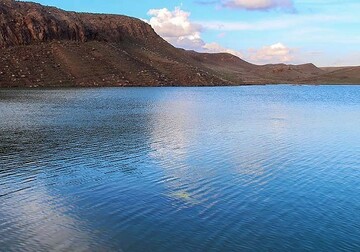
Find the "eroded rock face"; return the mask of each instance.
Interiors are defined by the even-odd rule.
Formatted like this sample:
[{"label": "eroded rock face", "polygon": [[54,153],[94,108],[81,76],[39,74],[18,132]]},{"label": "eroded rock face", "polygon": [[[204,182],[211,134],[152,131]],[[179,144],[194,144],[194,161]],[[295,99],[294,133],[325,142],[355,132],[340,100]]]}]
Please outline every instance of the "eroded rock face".
[{"label": "eroded rock face", "polygon": [[139,19],[118,15],[95,14],[68,12],[56,8],[43,6],[39,4],[6,0],[0,0],[0,87],[38,87],[61,86],[135,86],[210,85],[231,83],[209,70],[204,68],[181,50],[177,49],[168,43],[155,33],[151,26]]},{"label": "eroded rock face", "polygon": [[109,15],[91,14],[68,12],[55,8],[42,6],[38,4],[32,3],[19,2],[11,0],[0,0],[0,48],[19,45],[25,45],[56,40],[69,40],[82,42],[94,40],[99,41],[118,42],[131,39],[156,38],[157,36],[151,27],[147,24],[137,19],[118,15]]}]

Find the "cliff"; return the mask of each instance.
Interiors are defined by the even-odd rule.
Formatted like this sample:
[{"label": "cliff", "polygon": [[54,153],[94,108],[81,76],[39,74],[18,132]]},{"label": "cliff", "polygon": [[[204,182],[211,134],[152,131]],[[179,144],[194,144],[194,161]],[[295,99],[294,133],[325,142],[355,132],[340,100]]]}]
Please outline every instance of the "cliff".
[{"label": "cliff", "polygon": [[0,46],[4,48],[9,46],[26,45],[42,42],[65,40],[82,42],[93,41],[101,41],[118,43],[127,40],[159,39],[157,35],[149,25],[137,19],[119,15],[106,15],[86,14],[71,12],[66,12],[56,8],[43,6],[38,4],[25,2],[19,2],[8,0],[2,0],[0,3]]}]

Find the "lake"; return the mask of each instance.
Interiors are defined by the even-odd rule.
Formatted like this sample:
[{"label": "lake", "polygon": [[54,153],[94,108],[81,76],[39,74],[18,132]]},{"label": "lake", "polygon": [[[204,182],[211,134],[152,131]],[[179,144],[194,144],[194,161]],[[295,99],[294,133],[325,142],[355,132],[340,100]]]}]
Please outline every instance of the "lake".
[{"label": "lake", "polygon": [[360,86],[279,86],[166,88],[132,88],[0,90],[0,251],[294,251],[360,251]]}]

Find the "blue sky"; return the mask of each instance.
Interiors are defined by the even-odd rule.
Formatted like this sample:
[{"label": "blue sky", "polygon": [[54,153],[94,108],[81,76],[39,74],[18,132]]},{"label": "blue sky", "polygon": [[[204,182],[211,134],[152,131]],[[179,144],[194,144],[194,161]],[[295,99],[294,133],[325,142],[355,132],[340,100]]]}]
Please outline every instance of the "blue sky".
[{"label": "blue sky", "polygon": [[54,6],[67,10],[87,12],[122,14],[140,18],[150,23],[159,34],[175,46],[207,52],[218,52],[223,51],[232,53],[254,63],[261,64],[282,62],[287,63],[301,63],[312,62],[319,66],[360,65],[360,0],[181,0],[109,0],[105,1],[95,0],[88,1],[78,0],[67,1],[51,0],[37,0],[42,4]]}]

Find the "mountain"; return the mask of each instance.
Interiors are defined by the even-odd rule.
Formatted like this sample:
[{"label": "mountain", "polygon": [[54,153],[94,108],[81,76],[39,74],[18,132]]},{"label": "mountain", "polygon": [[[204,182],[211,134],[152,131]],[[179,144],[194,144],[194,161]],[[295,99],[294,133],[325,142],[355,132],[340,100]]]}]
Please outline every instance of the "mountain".
[{"label": "mountain", "polygon": [[68,12],[52,7],[43,6],[39,4],[9,0],[0,0],[0,87],[30,87],[43,86],[47,87],[66,86],[131,86],[218,85],[262,84],[271,83],[330,83],[329,79],[333,78],[340,83],[357,83],[359,71],[343,73],[356,76],[347,79],[340,75],[320,69],[311,64],[295,66],[281,64],[260,66],[248,63],[235,56],[223,53],[217,54],[207,54],[175,48],[157,35],[150,25],[138,19],[120,15],[95,14]]}]

